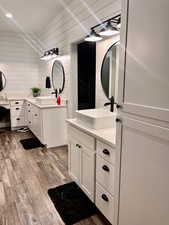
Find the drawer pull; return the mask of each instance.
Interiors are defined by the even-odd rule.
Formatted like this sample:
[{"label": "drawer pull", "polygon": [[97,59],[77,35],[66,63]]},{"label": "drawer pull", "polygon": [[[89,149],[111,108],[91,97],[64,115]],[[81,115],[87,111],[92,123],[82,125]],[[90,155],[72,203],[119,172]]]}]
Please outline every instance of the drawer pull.
[{"label": "drawer pull", "polygon": [[15,102],[15,104],[19,104],[19,102]]},{"label": "drawer pull", "polygon": [[30,112],[30,110],[27,111]]},{"label": "drawer pull", "polygon": [[27,105],[30,106],[30,104]]},{"label": "drawer pull", "polygon": [[78,144],[76,144],[76,147],[80,148],[82,147]]},{"label": "drawer pull", "polygon": [[110,152],[106,149],[104,149],[103,152],[105,155],[110,155]]},{"label": "drawer pull", "polygon": [[102,194],[102,199],[107,202],[109,201],[108,197],[104,194]]},{"label": "drawer pull", "polygon": [[29,121],[29,124],[31,124],[31,121]]},{"label": "drawer pull", "polygon": [[107,167],[109,166],[104,165],[102,168],[104,171],[109,172],[111,170]]},{"label": "drawer pull", "polygon": [[19,119],[21,118],[17,118],[17,121],[21,120]]},{"label": "drawer pull", "polygon": [[19,108],[16,108],[16,110],[19,110]]}]

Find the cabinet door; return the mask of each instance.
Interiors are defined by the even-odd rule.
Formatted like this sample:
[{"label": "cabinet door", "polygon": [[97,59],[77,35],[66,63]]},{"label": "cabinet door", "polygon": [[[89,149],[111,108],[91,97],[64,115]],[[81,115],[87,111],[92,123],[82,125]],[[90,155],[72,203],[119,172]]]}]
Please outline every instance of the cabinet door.
[{"label": "cabinet door", "polygon": [[93,202],[94,200],[94,187],[95,177],[94,173],[95,169],[95,153],[90,150],[89,150],[83,146],[79,146],[81,147],[81,158],[80,162],[81,168],[81,176],[80,180],[81,184],[81,187],[83,190]]},{"label": "cabinet door", "polygon": [[135,120],[129,119],[123,119],[122,146],[121,178],[120,195],[119,225],[169,225],[169,152],[169,129],[164,128]]},{"label": "cabinet door", "polygon": [[78,184],[80,183],[80,149],[76,146],[79,145],[75,142],[71,140],[69,143],[69,173],[73,180]]},{"label": "cabinet door", "polygon": [[134,0],[123,0],[122,15],[121,42],[120,67],[119,89],[119,103],[122,104],[122,111],[132,113],[138,115],[161,120],[165,121],[169,121],[169,76],[168,72],[169,68],[168,62],[169,56],[169,44],[168,46],[169,34],[168,24],[169,18],[169,1],[165,0],[140,0],[142,1]]}]

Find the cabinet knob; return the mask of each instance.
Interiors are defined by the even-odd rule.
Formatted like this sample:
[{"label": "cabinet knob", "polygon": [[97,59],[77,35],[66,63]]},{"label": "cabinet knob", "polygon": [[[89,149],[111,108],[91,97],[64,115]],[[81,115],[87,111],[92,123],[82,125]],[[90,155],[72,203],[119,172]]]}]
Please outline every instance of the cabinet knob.
[{"label": "cabinet knob", "polygon": [[104,194],[102,194],[102,199],[107,202],[109,201],[108,197]]},{"label": "cabinet knob", "polygon": [[31,121],[29,121],[29,124],[31,124]]},{"label": "cabinet knob", "polygon": [[103,152],[105,155],[110,155],[110,152],[106,149],[104,149]]},{"label": "cabinet knob", "polygon": [[36,117],[39,115],[35,114]]},{"label": "cabinet knob", "polygon": [[16,108],[16,110],[19,110],[19,108]]},{"label": "cabinet knob", "polygon": [[102,168],[104,171],[109,172],[110,170],[108,166],[104,165]]},{"label": "cabinet knob", "polygon": [[27,111],[30,112],[30,110]]},{"label": "cabinet knob", "polygon": [[117,109],[122,108],[122,106],[118,104],[116,106]]},{"label": "cabinet knob", "polygon": [[121,119],[117,118],[116,117],[116,122],[122,122]]},{"label": "cabinet knob", "polygon": [[19,102],[15,102],[15,104],[19,104]]},{"label": "cabinet knob", "polygon": [[21,118],[17,118],[17,121],[21,120],[19,119]]}]

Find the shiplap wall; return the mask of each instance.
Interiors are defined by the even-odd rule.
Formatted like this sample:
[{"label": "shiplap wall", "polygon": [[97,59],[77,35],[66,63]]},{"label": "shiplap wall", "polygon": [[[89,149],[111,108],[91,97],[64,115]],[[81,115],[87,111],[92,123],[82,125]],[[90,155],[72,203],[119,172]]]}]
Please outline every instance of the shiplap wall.
[{"label": "shiplap wall", "polygon": [[8,94],[9,95],[13,95],[21,93],[24,93],[29,94],[30,92],[30,88],[34,86],[38,86],[39,84],[39,56],[34,51],[25,41],[19,34],[12,32],[1,32],[0,37],[0,68],[4,73],[6,77],[7,81],[7,83],[6,87],[3,92],[0,92],[0,95],[4,93],[4,92]]},{"label": "shiplap wall", "polygon": [[[62,54],[66,54],[70,52],[70,47],[71,43],[78,41],[84,38],[90,30],[91,27],[99,23],[100,20],[104,20],[113,16],[120,13],[121,7],[121,0],[72,0],[70,4],[66,6],[71,12],[71,13],[75,15],[76,19],[74,19],[66,9],[60,12],[56,12],[56,16],[50,24],[44,28],[42,30],[39,34],[37,34],[42,42],[45,49],[49,49],[57,46],[61,50]],[[90,9],[89,10],[84,6],[82,2],[86,3]],[[77,20],[82,24],[83,28],[78,24]],[[85,30],[83,29],[85,26]]]},{"label": "shiplap wall", "polygon": [[[44,49],[46,50],[54,47],[58,47],[62,55],[71,55],[71,44],[83,40],[85,36],[89,33],[91,27],[99,23],[102,21],[120,13],[121,9],[121,0],[72,0],[70,4],[66,6],[77,19],[73,19],[72,15],[65,9],[60,12],[56,12],[56,16],[51,22],[48,26],[44,27],[41,32],[37,35],[41,41]],[[68,57],[66,63],[66,69],[67,73],[66,86],[65,93],[68,93],[67,97],[72,103],[72,99],[75,99],[72,107],[74,112],[76,107],[77,101],[76,91],[71,88],[72,82],[70,85],[70,75],[75,83],[77,81],[72,77],[76,77],[76,75],[73,71],[71,67],[72,67],[70,57]],[[49,74],[51,71],[51,66],[49,63],[45,66],[40,63],[40,83],[44,86],[44,73]],[[89,10],[84,6],[82,2],[86,3],[90,9]],[[98,96],[99,100],[96,102],[103,101],[103,98],[100,96]],[[102,104],[98,102],[97,106],[99,107]],[[97,98],[98,91],[95,96]],[[82,28],[79,23],[79,21],[82,25]]]},{"label": "shiplap wall", "polygon": [[51,86],[52,84],[52,69],[54,61],[57,60],[61,62],[63,66],[65,74],[65,86],[63,91],[61,95],[61,98],[68,99],[68,94],[69,90],[68,83],[69,85],[70,68],[70,57],[69,55],[65,55],[65,56],[60,57],[56,59],[54,59],[48,62],[41,61],[39,65],[40,83],[40,84],[42,91],[41,95],[51,95],[51,92],[55,91],[52,85],[51,89],[46,89],[45,86],[46,82],[46,78],[48,75],[51,79]]}]

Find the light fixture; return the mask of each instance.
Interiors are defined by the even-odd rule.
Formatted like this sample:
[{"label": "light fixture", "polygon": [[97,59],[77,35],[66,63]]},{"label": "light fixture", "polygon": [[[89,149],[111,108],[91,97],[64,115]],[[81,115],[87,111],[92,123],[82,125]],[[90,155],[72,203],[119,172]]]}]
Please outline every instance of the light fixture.
[{"label": "light fixture", "polygon": [[13,16],[11,13],[6,13],[5,16],[10,19],[14,17]]},{"label": "light fixture", "polygon": [[53,48],[53,49],[46,51],[45,51],[44,55],[39,59],[46,61],[50,60],[58,56],[59,54],[59,49],[57,48]]},{"label": "light fixture", "polygon": [[99,33],[101,36],[110,36],[115,35],[119,33],[119,31],[116,27],[112,26],[111,22],[109,21],[108,21],[106,26],[105,27],[104,29],[103,27]]},{"label": "light fixture", "polygon": [[117,28],[119,28],[120,30],[121,26],[121,17],[119,17],[117,24]]},{"label": "light fixture", "polygon": [[85,37],[85,41],[90,42],[96,42],[102,40],[102,37],[93,30],[95,29],[91,29],[91,33]]},{"label": "light fixture", "polygon": [[90,42],[96,42],[102,40],[104,37],[105,35],[105,38],[111,36],[116,35],[120,33],[121,17],[121,15],[119,14],[115,16],[104,21],[99,24],[95,25],[96,26],[91,27],[91,32],[90,34],[86,36],[84,40]]}]

